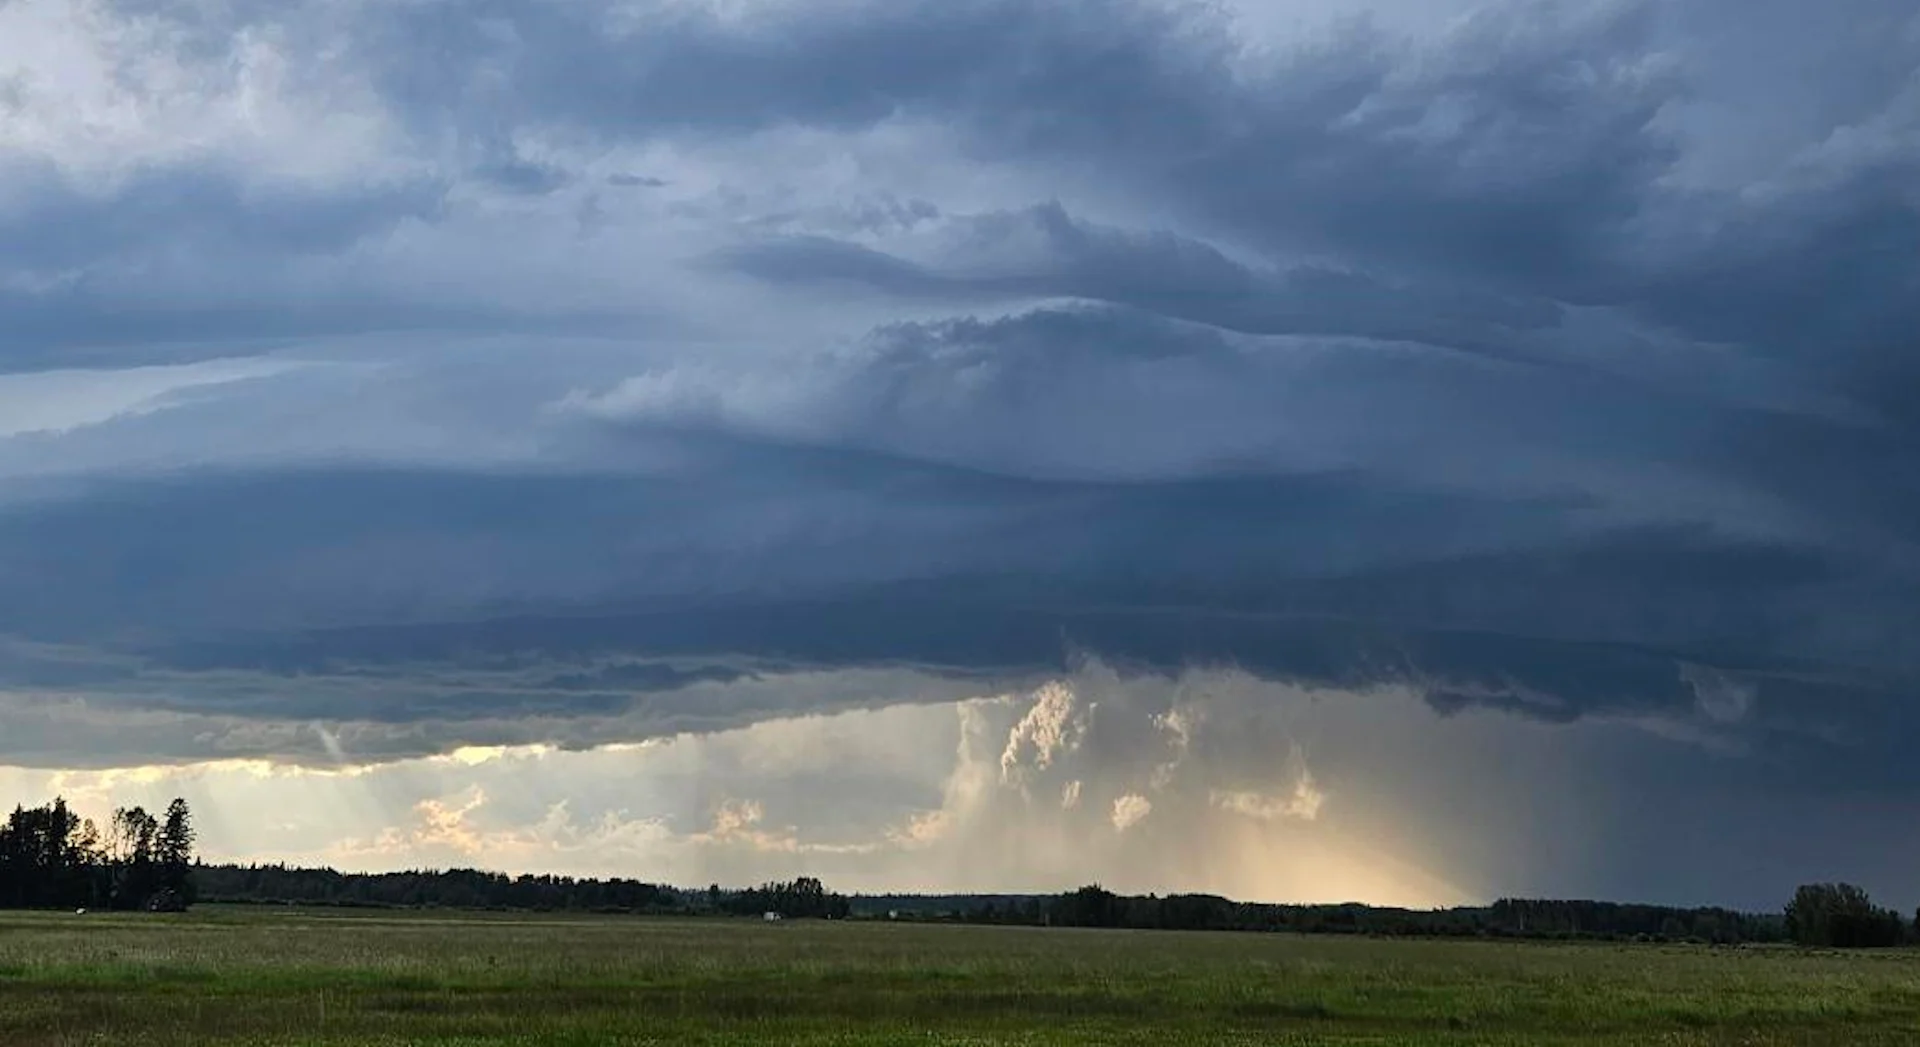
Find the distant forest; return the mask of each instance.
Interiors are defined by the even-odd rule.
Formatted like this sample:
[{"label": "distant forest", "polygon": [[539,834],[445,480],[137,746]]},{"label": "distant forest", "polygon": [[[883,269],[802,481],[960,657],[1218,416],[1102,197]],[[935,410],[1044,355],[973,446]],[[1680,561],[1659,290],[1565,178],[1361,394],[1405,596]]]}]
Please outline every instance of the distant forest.
[{"label": "distant forest", "polygon": [[193,871],[201,899],[209,902],[383,908],[436,908],[669,915],[761,915],[771,912],[790,918],[846,919],[854,914],[848,897],[827,890],[820,880],[808,877],[746,889],[724,889],[716,885],[699,891],[627,879],[601,879],[546,875],[509,875],[468,869],[379,873],[352,873],[277,865],[198,865]]},{"label": "distant forest", "polygon": [[193,870],[203,899],[218,902],[385,908],[445,908],[702,916],[779,914],[788,918],[862,919],[1000,925],[1279,932],[1383,936],[1630,940],[1728,945],[1795,941],[1816,946],[1883,946],[1904,944],[1913,934],[1896,914],[1873,906],[1863,891],[1844,885],[1804,886],[1784,913],[1756,914],[1721,908],[1687,908],[1592,901],[1505,899],[1490,905],[1428,911],[1351,904],[1302,905],[1237,902],[1213,895],[1124,896],[1093,885],[1058,895],[840,895],[810,877],[741,890],[714,886],[694,891],[627,879],[582,879],[549,875],[508,875],[466,869],[365,874],[272,865],[200,865]]},{"label": "distant forest", "polygon": [[1912,926],[1849,884],[1803,885],[1780,914],[1755,914],[1720,908],[1687,908],[1592,901],[1504,899],[1490,905],[1419,911],[1354,904],[1316,905],[1248,903],[1202,894],[1125,896],[1092,885],[1059,895],[841,895],[810,876],[743,889],[686,889],[635,880],[504,874],[465,869],[364,873],[270,865],[205,864],[194,859],[191,814],[184,800],[175,800],[159,820],[137,807],[116,810],[104,832],[57,801],[42,808],[16,808],[0,832],[0,908],[103,908],[176,912],[195,902],[382,908],[419,908],[701,916],[763,916],[1040,926],[1278,932],[1386,936],[1631,940],[1725,945],[1786,942],[1825,947],[1893,946],[1920,940],[1920,913]]}]

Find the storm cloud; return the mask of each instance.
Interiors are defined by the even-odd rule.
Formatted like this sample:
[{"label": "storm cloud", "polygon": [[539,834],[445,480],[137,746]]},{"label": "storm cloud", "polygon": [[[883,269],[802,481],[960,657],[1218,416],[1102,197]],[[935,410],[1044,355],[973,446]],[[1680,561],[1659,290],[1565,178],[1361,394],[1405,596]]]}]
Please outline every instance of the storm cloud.
[{"label": "storm cloud", "polygon": [[[1558,810],[1593,842],[1532,878],[1431,865],[1459,893],[1666,890],[1618,854],[1648,840],[1613,820],[1629,794],[1715,812],[1731,855],[1771,810],[1912,803],[1920,679],[1920,15],[1895,0],[1497,3],[863,2],[405,4],[66,0],[0,6],[0,762],[40,775],[255,759],[296,777],[336,766],[411,768],[472,747],[547,747],[587,768],[597,747],[719,738],[823,716],[853,732],[873,716],[998,716],[1062,680],[1130,696],[1139,724],[1168,723],[1184,680],[1235,679],[1231,718],[1313,698],[1433,743],[1434,777],[1462,780],[1461,811],[1491,803],[1468,743],[1576,754],[1592,790]],[[1378,763],[1277,730],[1261,736],[1273,774],[1238,775],[1228,754],[1181,797],[1155,791],[1145,748],[1093,748],[1071,777],[994,786],[1057,807],[1032,838],[1125,841],[1164,823],[1287,825]],[[973,816],[907,823],[896,813],[814,836],[847,874],[912,887],[915,866],[872,850]],[[355,826],[361,856],[426,854],[387,824]],[[721,846],[707,808],[678,815],[674,847]],[[1184,865],[1167,878],[1283,893],[1307,882],[1210,877]],[[940,883],[1069,875],[1042,863],[1004,875],[941,866]],[[955,742],[937,761],[997,776],[997,763]],[[1800,871],[1772,864],[1733,888],[1757,897]],[[442,829],[472,796],[425,794]],[[1507,789],[1527,790],[1537,765],[1508,759]],[[845,805],[866,786],[810,784]],[[773,831],[734,807],[729,831]]]}]

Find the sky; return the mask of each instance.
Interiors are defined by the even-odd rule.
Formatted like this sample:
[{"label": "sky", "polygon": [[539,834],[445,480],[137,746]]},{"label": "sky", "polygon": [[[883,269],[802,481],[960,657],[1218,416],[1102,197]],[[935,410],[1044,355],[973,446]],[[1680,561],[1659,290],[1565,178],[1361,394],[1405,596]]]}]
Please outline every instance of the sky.
[{"label": "sky", "polygon": [[1777,908],[1800,882],[1845,878],[1906,907],[1920,895],[1920,179],[1920,16],[1909,0],[1213,0],[0,0],[0,801],[69,799],[89,813],[187,796],[208,858],[377,869],[462,866],[734,885],[810,873],[843,890],[1058,890],[1097,880],[1115,889],[1430,906],[1526,895]]}]

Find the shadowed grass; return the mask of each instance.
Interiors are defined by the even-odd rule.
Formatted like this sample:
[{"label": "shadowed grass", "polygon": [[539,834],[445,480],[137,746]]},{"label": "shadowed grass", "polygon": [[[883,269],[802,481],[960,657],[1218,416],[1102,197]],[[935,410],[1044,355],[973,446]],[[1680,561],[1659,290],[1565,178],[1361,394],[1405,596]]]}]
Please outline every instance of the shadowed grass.
[{"label": "shadowed grass", "polygon": [[1258,935],[604,918],[411,915],[212,910],[179,917],[0,914],[0,1043],[9,1044],[829,1044],[1663,1044],[1684,1045],[1903,1044],[1920,1042],[1920,956],[1906,952],[1846,955],[1760,949],[1398,941]]}]

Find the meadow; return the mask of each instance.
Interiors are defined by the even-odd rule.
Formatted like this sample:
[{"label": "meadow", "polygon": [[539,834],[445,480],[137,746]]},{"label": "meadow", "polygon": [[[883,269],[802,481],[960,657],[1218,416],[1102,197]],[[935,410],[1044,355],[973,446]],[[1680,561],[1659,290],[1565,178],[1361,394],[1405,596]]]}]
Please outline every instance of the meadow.
[{"label": "meadow", "polygon": [[1822,955],[1785,948],[1521,943],[793,921],[292,911],[261,909],[202,910],[180,916],[0,912],[0,1045],[591,1044],[1665,1044],[1920,1044],[1920,954],[1906,951]]}]

